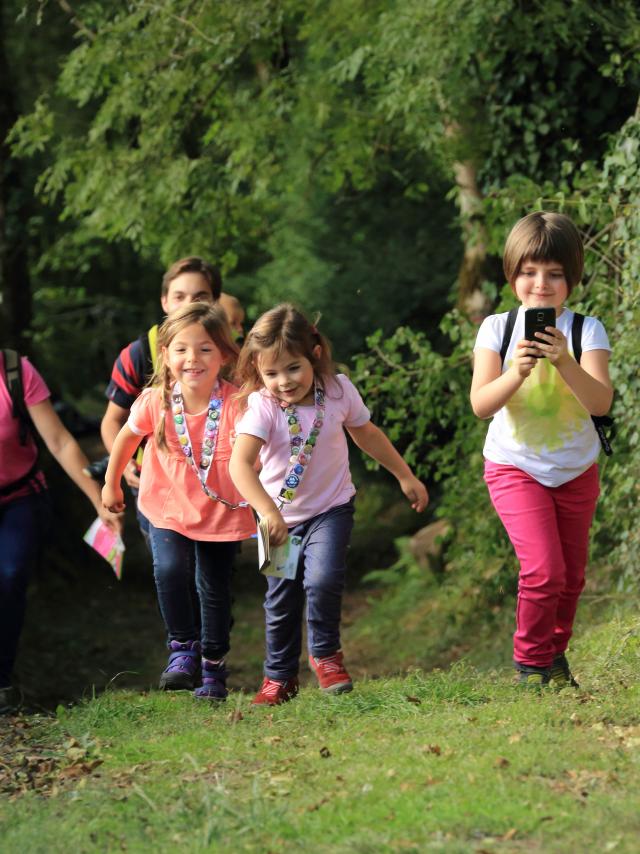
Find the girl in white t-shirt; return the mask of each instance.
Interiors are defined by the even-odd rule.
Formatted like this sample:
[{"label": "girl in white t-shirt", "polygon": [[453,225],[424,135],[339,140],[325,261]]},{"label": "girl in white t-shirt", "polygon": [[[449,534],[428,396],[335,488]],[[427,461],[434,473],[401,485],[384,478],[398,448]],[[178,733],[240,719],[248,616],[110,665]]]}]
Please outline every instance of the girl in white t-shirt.
[{"label": "girl in white t-shirt", "polygon": [[[268,524],[271,545],[282,545],[290,534],[302,539],[296,579],[269,577],[265,603],[267,652],[263,683],[253,703],[273,706],[293,698],[298,690],[298,674],[302,640],[302,615],[306,595],[309,662],[324,692],[341,693],[353,689],[340,646],[340,613],[344,585],[346,552],[353,523],[354,488],[349,469],[346,430],[358,446],[392,473],[414,509],[420,513],[428,503],[427,491],[381,430],[371,423],[369,412],[349,378],[335,372],[328,341],[291,305],[283,304],[262,315],[248,335],[238,363],[238,377],[243,384],[239,396],[247,409],[236,428],[237,435],[230,462],[230,474],[238,490]],[[262,467],[259,476],[255,467],[259,456]]]},{"label": "girl in white t-shirt", "polygon": [[[514,658],[521,684],[575,686],[565,654],[584,581],[589,532],[599,491],[597,461],[600,444],[591,416],[605,416],[611,405],[613,393],[608,370],[610,347],[605,330],[597,318],[584,318],[580,364],[575,360],[570,340],[574,314],[563,304],[583,274],[583,244],[573,221],[561,214],[536,211],[517,222],[507,238],[503,259],[505,274],[521,305],[504,359],[500,355],[508,313],[490,316],[482,322],[475,345],[471,402],[475,415],[491,420],[484,448],[486,481],[493,504],[510,537],[520,563]],[[554,307],[557,326],[547,326],[533,341],[524,339],[524,311],[529,308]]]}]

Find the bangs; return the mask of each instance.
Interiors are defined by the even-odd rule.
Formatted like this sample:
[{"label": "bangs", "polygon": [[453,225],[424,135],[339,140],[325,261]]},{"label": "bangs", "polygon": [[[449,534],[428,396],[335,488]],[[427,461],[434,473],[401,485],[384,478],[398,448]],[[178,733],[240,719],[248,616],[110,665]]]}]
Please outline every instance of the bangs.
[{"label": "bangs", "polygon": [[525,217],[518,221],[508,236],[503,257],[503,267],[507,280],[513,287],[522,265],[527,259],[536,262],[555,262],[562,265],[569,291],[582,279],[584,260],[584,251],[579,233],[573,222],[565,215],[546,212],[536,212]]}]

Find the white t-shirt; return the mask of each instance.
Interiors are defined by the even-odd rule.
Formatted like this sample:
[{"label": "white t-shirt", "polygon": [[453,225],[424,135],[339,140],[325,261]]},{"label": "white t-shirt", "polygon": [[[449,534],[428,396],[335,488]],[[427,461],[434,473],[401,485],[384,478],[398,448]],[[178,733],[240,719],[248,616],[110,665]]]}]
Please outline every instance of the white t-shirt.
[{"label": "white t-shirt", "polygon": [[[557,370],[546,358],[542,358],[507,404],[495,414],[489,426],[483,452],[486,459],[495,463],[518,467],[546,486],[556,487],[577,477],[589,468],[598,458],[600,443],[589,413],[576,398]],[[483,348],[500,353],[508,312],[486,317],[478,331],[474,351]],[[583,353],[594,349],[611,351],[607,335],[601,322],[594,317],[585,317],[581,339]],[[524,307],[520,306],[502,369],[503,373],[510,367],[517,342],[524,338]],[[556,327],[567,337],[569,352],[573,355],[571,330],[574,313],[565,307],[556,320]]]},{"label": "white t-shirt", "polygon": [[[337,374],[335,381],[326,384],[325,415],[307,470],[291,504],[285,504],[281,512],[288,526],[293,526],[349,501],[355,492],[350,473],[345,428],[362,426],[370,420],[370,413],[355,387],[345,375]],[[276,501],[290,467],[291,447],[287,418],[279,402],[263,390],[249,394],[248,408],[236,426],[236,434],[249,434],[265,441],[259,454],[262,467],[259,477],[266,492]],[[315,417],[315,405],[297,407],[302,436],[308,436]]]}]

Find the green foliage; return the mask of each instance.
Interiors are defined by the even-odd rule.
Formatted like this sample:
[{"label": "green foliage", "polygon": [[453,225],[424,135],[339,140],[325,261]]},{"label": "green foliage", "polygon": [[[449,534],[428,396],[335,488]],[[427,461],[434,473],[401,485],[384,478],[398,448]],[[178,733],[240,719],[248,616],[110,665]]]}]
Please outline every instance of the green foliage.
[{"label": "green foliage", "polygon": [[[601,318],[613,344],[611,375],[617,392],[613,410],[618,428],[613,457],[603,464],[603,486],[591,560],[607,565],[625,584],[637,588],[640,578],[640,541],[636,525],[631,524],[638,499],[640,396],[640,349],[637,332],[640,315],[640,178],[638,154],[640,150],[640,116],[629,119],[614,141],[601,169],[587,163],[574,180],[574,191],[566,184],[541,186],[517,176],[487,201],[490,240],[496,252],[514,219],[536,206],[566,211],[573,215],[583,231],[587,251],[585,283],[573,297],[577,308]],[[472,415],[467,392],[470,381],[470,359],[475,329],[455,311],[444,317],[442,327],[453,343],[449,355],[435,354],[425,337],[402,327],[383,341],[380,333],[368,338],[369,352],[356,360],[356,378],[379,419],[405,453],[406,458],[429,483],[439,483],[438,514],[452,521],[456,532],[446,549],[446,562],[454,572],[474,572],[479,582],[487,568],[496,566],[496,543],[505,541],[497,519],[493,518],[481,477],[481,450],[486,427]],[[507,577],[510,561],[507,554],[498,550],[497,578]],[[487,590],[483,582],[477,589]]]}]

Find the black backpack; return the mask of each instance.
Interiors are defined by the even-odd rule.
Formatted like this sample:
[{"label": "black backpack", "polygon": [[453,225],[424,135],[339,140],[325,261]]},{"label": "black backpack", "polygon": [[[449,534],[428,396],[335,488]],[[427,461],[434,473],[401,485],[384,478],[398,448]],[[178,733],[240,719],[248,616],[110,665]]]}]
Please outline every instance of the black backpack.
[{"label": "black backpack", "polygon": [[[11,349],[3,349],[4,380],[12,402],[12,417],[19,420],[19,440],[21,445],[26,445],[29,437],[36,438],[36,434],[25,402],[21,360],[19,353]],[[3,487],[0,491],[1,496],[8,495],[25,485],[31,481],[39,468],[39,460],[37,455],[34,463],[30,470],[18,480]]]},{"label": "black backpack", "polygon": [[[592,416],[591,417],[605,455],[609,456],[613,453],[610,442],[615,436],[615,426],[613,418],[609,416]],[[571,334],[571,339],[574,357],[579,365],[581,360],[582,353],[581,338],[585,316],[575,311],[572,323]],[[514,308],[509,311],[500,350],[501,363],[504,364],[504,362],[515,324],[519,308]]]}]

